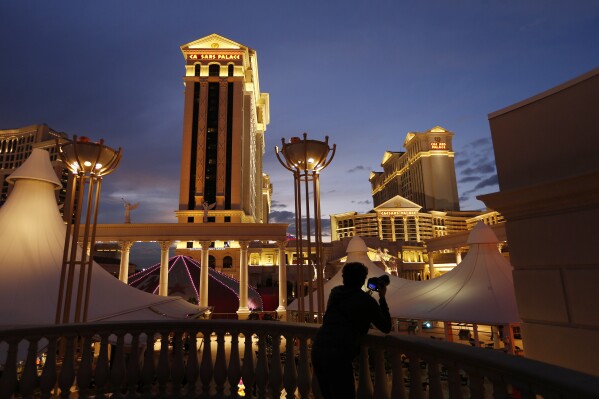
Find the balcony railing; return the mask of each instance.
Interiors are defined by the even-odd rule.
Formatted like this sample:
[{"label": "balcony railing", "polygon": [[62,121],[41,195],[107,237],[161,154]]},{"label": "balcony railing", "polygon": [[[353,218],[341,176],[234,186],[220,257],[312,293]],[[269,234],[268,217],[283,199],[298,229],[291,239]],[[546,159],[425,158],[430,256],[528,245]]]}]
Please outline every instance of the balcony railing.
[{"label": "balcony railing", "polygon": [[[239,397],[237,393],[244,392],[246,397],[271,398],[320,398],[310,364],[310,341],[319,326],[272,321],[199,320],[193,321],[92,323],[75,325],[56,325],[0,329],[0,362],[3,366],[0,381],[0,398],[21,397],[25,398],[134,396],[151,397]],[[360,357],[355,366],[357,381],[358,398],[536,398],[599,398],[599,378],[527,359],[508,355],[501,352],[407,335],[370,333],[364,340]],[[246,389],[238,390],[241,379]]]}]

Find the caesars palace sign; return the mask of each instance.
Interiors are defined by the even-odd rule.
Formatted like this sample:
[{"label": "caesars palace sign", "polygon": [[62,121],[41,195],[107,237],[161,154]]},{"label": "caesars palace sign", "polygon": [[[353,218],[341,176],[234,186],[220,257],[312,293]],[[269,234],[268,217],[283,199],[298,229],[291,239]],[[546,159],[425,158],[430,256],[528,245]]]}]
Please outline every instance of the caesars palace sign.
[{"label": "caesars palace sign", "polygon": [[241,54],[232,54],[212,53],[205,53],[201,54],[189,54],[187,59],[194,60],[241,60]]}]

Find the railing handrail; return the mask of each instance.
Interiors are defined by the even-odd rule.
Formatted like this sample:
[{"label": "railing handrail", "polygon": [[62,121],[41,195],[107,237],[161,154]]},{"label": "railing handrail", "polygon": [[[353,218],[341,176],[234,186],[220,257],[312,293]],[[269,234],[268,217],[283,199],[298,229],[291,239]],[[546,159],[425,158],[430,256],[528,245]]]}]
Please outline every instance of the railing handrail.
[{"label": "railing handrail", "polygon": [[[399,383],[403,386],[404,380],[400,355],[409,359],[409,378],[420,383],[420,362],[426,363],[430,380],[433,381],[440,367],[459,379],[461,370],[468,374],[472,384],[479,384],[470,388],[472,393],[476,389],[483,389],[481,381],[477,382],[475,376],[487,379],[500,389],[509,385],[525,392],[563,398],[599,398],[599,377],[541,362],[507,354],[502,351],[471,347],[467,345],[396,333],[384,334],[373,331],[364,339],[363,348],[373,348],[376,381],[387,381],[384,375],[392,372],[393,390]],[[220,372],[219,388],[223,387],[223,357],[218,361],[224,334],[256,334],[259,338],[259,350],[255,366],[256,378],[261,377],[260,384],[264,388],[269,375],[267,361],[273,368],[279,353],[278,345],[273,346],[273,358],[267,360],[264,344],[268,345],[267,336],[276,338],[275,343],[281,337],[297,339],[300,363],[296,372],[293,362],[289,362],[293,374],[297,373],[290,384],[297,383],[304,393],[309,390],[310,378],[305,377],[309,370],[308,340],[314,337],[319,327],[315,324],[254,320],[216,320],[121,321],[58,325],[0,326],[0,343],[5,342],[12,347],[23,340],[38,342],[42,337],[53,341],[58,337],[65,337],[72,342],[75,337],[103,336],[103,346],[107,337],[115,333],[121,346],[125,334],[159,336],[164,340],[171,332],[180,339],[186,332],[202,333],[205,340],[218,343],[217,362],[209,368]],[[282,376],[280,370],[272,369],[275,382],[268,386],[280,387]],[[1,380],[0,389],[10,390],[9,376],[5,375]],[[392,361],[392,370],[384,364],[382,353],[386,351]],[[368,365],[368,354],[363,349],[361,366]],[[178,352],[178,367],[184,367],[179,346]],[[211,333],[217,333],[216,341],[210,340]],[[253,348],[245,354],[252,359]],[[293,354],[293,345],[285,350]],[[211,371],[205,376],[210,379]],[[285,366],[285,379],[288,372]],[[247,335],[246,342],[251,342]],[[205,360],[202,354],[202,365]],[[436,381],[439,390],[440,382]],[[14,350],[12,360],[16,356]],[[494,397],[509,397],[499,395]]]}]

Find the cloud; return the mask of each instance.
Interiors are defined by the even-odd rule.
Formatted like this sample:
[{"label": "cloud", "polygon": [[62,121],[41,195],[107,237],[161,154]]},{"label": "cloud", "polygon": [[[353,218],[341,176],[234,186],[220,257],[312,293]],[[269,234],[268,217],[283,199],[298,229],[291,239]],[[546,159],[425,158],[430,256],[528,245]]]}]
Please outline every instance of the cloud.
[{"label": "cloud", "polygon": [[495,168],[493,164],[491,163],[485,163],[487,164],[483,164],[476,167],[470,167],[463,170],[461,172],[462,175],[470,176],[471,175],[478,175],[491,173],[495,172]]},{"label": "cloud", "polygon": [[474,190],[476,190],[495,185],[498,185],[498,178],[496,174],[495,174],[483,180],[477,184],[474,188]]},{"label": "cloud", "polygon": [[456,162],[455,163],[455,167],[458,168],[468,165],[470,163],[470,159],[462,159]]},{"label": "cloud", "polygon": [[461,179],[460,179],[459,183],[464,184],[462,183],[477,182],[481,180],[481,177],[477,176],[468,176]]},{"label": "cloud", "polygon": [[469,146],[473,148],[479,148],[489,146],[491,143],[491,139],[487,137],[485,138],[481,138],[471,142],[468,145],[467,143],[467,147]]},{"label": "cloud", "polygon": [[367,200],[359,201],[352,200],[351,203],[353,203],[361,205],[369,205],[373,202],[371,200]]},{"label": "cloud", "polygon": [[285,204],[281,202],[273,200],[272,202],[271,200],[271,208],[275,208],[279,209],[280,208],[287,208],[287,204]]},{"label": "cloud", "polygon": [[273,223],[295,223],[295,215],[293,212],[287,211],[271,211],[269,215],[269,221]]},{"label": "cloud", "polygon": [[466,191],[463,195],[465,197],[479,190],[490,186],[494,186],[498,185],[498,178],[496,174],[493,175],[481,181],[477,184],[470,190]]},{"label": "cloud", "polygon": [[359,165],[352,168],[347,171],[348,173],[352,173],[360,171],[370,171],[371,169],[367,167],[362,165]]}]

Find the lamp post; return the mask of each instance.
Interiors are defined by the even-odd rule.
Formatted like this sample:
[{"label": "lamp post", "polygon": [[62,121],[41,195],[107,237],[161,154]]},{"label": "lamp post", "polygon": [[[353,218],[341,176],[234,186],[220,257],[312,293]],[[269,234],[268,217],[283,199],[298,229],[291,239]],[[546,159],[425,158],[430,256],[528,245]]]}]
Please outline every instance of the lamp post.
[{"label": "lamp post", "polygon": [[[317,298],[318,302],[317,319],[321,324],[324,311],[324,303],[322,251],[322,232],[320,202],[320,185],[319,176],[321,171],[330,164],[335,154],[336,144],[330,149],[327,135],[325,141],[307,140],[307,133],[303,133],[303,139],[294,136],[288,144],[282,138],[282,148],[275,147],[277,157],[282,166],[293,173],[294,179],[295,208],[296,246],[297,261],[298,313],[301,321],[305,321],[304,286],[304,261],[310,266],[312,261],[316,268]],[[313,322],[314,307],[312,295],[313,291],[313,278],[308,278],[308,299],[310,322]],[[312,192],[314,223],[313,227],[310,218],[310,182],[312,182]],[[305,201],[305,218],[306,232],[303,231],[302,197]],[[307,259],[304,258],[304,249],[307,253]],[[312,244],[312,234],[315,238]],[[311,253],[314,246],[314,254]],[[284,159],[280,158],[282,153]],[[304,198],[301,196],[304,191]]]},{"label": "lamp post", "polygon": [[[95,237],[102,177],[111,173],[116,169],[121,158],[121,149],[115,150],[104,145],[103,139],[96,143],[90,142],[88,138],[73,136],[73,141],[61,144],[57,140],[56,145],[58,154],[65,165],[73,175],[74,182],[66,208],[64,212],[66,223],[66,231],[55,323],[83,322],[87,321],[87,312],[89,303],[93,258],[92,254]],[[87,198],[84,209],[83,203],[87,185]],[[81,217],[85,213],[85,223],[81,225]],[[78,249],[79,236],[84,237]],[[75,310],[72,319],[71,314],[73,309],[73,298]]]}]

